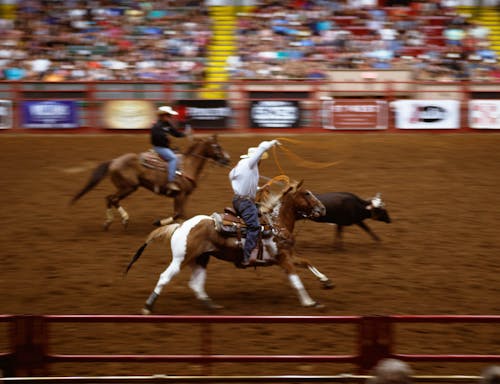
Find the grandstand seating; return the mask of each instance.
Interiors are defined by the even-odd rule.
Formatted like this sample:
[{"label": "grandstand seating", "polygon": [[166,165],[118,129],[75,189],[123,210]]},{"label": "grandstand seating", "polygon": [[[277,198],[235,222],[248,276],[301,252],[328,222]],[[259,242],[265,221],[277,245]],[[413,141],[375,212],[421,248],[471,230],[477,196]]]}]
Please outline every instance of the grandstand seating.
[{"label": "grandstand seating", "polygon": [[481,8],[469,6],[458,7],[458,11],[462,13],[468,14],[471,16],[471,20],[481,25],[486,27],[490,29],[490,34],[489,38],[491,45],[491,47],[497,54],[500,58],[500,11],[498,7],[487,6]]}]

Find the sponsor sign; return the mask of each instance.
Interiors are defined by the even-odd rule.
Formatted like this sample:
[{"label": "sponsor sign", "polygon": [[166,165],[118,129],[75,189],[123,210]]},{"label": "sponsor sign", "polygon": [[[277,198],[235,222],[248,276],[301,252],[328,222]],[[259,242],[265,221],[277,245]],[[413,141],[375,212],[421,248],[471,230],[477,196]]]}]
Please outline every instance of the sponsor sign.
[{"label": "sponsor sign", "polygon": [[79,128],[78,110],[77,101],[63,101],[51,100],[49,101],[25,101],[21,102],[22,117],[21,120],[21,127],[26,128],[46,128],[50,129],[55,128]]},{"label": "sponsor sign", "polygon": [[12,102],[9,100],[0,100],[0,129],[8,129],[12,128]]},{"label": "sponsor sign", "polygon": [[250,123],[253,128],[295,128],[300,126],[300,109],[298,101],[292,101],[282,100],[278,101],[264,100],[259,101],[252,101],[250,113]]},{"label": "sponsor sign", "polygon": [[353,130],[376,129],[387,129],[388,125],[388,109],[386,101],[376,100],[368,100],[361,99],[357,100],[327,100],[322,103],[323,128],[328,129],[346,129]]},{"label": "sponsor sign", "polygon": [[112,129],[149,129],[156,119],[156,109],[152,102],[145,100],[109,100],[104,103],[103,108],[103,118],[105,128]]},{"label": "sponsor sign", "polygon": [[471,128],[480,129],[500,129],[500,100],[470,100],[469,103],[469,112],[468,110],[469,125]]},{"label": "sponsor sign", "polygon": [[210,100],[180,100],[176,106],[176,109],[179,113],[179,119],[190,123],[191,127],[195,129],[227,128],[232,112],[226,100],[218,100],[212,99]]},{"label": "sponsor sign", "polygon": [[396,128],[403,129],[458,129],[460,126],[460,103],[456,100],[398,100],[390,104],[395,108],[396,120]]}]

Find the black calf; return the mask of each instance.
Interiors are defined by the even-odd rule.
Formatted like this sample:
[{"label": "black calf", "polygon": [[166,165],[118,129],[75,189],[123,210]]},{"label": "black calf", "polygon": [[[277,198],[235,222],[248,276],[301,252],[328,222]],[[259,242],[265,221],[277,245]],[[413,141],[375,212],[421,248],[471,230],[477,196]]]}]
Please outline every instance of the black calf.
[{"label": "black calf", "polygon": [[315,194],[320,201],[326,206],[326,215],[316,219],[313,221],[331,223],[337,224],[335,243],[341,244],[343,227],[355,224],[362,228],[365,231],[376,241],[380,241],[380,239],[364,222],[364,220],[370,218],[374,220],[390,223],[391,220],[382,200],[379,194],[369,200],[365,200],[352,193],[346,192],[332,192],[321,194]]}]

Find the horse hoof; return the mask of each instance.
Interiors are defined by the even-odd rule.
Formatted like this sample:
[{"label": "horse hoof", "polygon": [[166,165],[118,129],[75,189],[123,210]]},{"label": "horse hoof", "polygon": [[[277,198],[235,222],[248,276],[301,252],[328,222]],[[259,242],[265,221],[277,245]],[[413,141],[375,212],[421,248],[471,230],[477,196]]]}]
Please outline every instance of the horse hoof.
[{"label": "horse hoof", "polygon": [[216,310],[223,309],[224,307],[220,305],[215,303],[210,299],[203,299],[202,302],[205,307],[210,310]]},{"label": "horse hoof", "polygon": [[332,281],[328,279],[329,280],[327,280],[323,282],[322,281],[322,285],[323,289],[332,289],[336,286],[335,285]]},{"label": "horse hoof", "polygon": [[109,228],[111,224],[110,222],[107,222],[103,224],[103,229],[104,231],[108,231]]},{"label": "horse hoof", "polygon": [[161,225],[161,220],[157,220],[153,222],[153,225],[157,227],[160,227]]},{"label": "horse hoof", "polygon": [[311,308],[322,309],[326,307],[324,305],[319,303],[315,301],[310,304],[306,305],[303,306],[306,307]]},{"label": "horse hoof", "polygon": [[141,314],[144,315],[150,315],[152,314],[152,310],[146,306],[141,309]]}]

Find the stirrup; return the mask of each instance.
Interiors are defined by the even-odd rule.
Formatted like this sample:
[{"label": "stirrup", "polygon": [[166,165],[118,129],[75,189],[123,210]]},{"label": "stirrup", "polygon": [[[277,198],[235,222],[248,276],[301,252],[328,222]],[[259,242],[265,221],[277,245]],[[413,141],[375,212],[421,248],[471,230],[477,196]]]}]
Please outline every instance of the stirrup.
[{"label": "stirrup", "polygon": [[173,182],[169,182],[166,187],[167,189],[168,190],[174,192],[178,192],[180,191],[180,187],[175,183]]}]

